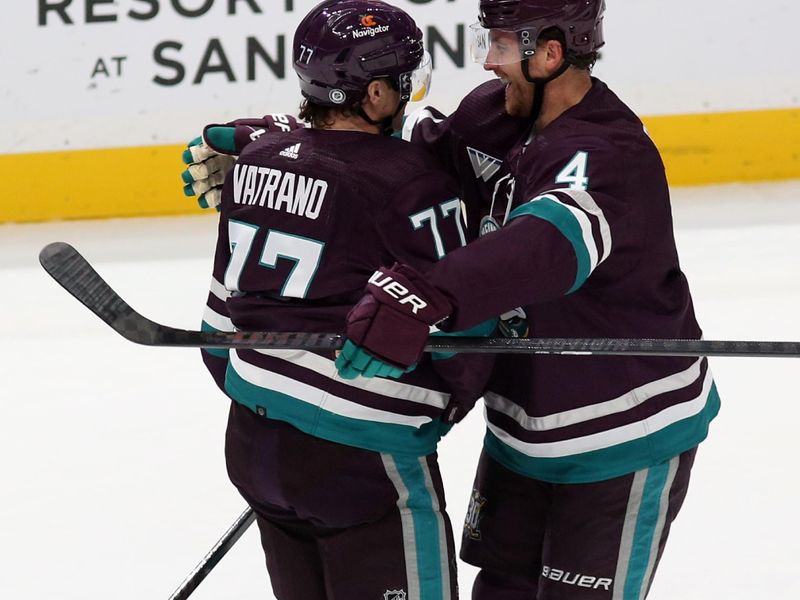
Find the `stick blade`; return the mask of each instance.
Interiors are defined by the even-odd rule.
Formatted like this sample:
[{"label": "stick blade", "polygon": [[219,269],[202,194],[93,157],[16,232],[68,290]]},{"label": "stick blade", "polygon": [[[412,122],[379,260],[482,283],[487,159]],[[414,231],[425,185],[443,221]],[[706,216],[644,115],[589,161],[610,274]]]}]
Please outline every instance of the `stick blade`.
[{"label": "stick blade", "polygon": [[47,273],[61,286],[87,308],[125,338],[136,343],[150,345],[154,343],[150,328],[142,325],[156,325],[133,309],[118,295],[73,246],[64,242],[54,242],[45,246],[39,253],[39,262]]}]

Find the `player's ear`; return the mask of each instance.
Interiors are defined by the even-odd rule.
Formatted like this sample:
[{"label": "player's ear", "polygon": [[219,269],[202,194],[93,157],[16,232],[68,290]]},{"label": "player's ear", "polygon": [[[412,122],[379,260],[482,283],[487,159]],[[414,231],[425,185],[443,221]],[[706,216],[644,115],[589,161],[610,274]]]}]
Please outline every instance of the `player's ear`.
[{"label": "player's ear", "polygon": [[374,79],[369,84],[364,99],[364,101],[374,106],[376,106],[380,104],[385,94],[385,81],[381,79]]},{"label": "player's ear", "polygon": [[548,69],[554,70],[561,66],[561,64],[564,58],[564,49],[561,43],[555,40],[547,40],[545,45],[546,53],[546,65]]},{"label": "player's ear", "polygon": [[363,100],[362,105],[369,114],[383,114],[387,109],[387,103],[390,99],[389,91],[390,87],[389,83],[384,79],[375,79],[369,83]]}]

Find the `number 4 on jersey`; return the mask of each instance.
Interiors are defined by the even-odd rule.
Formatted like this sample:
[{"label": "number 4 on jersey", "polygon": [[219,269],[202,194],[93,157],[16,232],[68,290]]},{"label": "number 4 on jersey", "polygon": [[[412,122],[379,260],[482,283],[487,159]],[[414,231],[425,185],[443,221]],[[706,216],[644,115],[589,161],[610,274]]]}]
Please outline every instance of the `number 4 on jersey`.
[{"label": "number 4 on jersey", "polygon": [[569,162],[556,177],[555,183],[568,183],[570,189],[582,190],[584,191],[588,189],[589,179],[586,174],[588,167],[588,153],[584,151],[578,151]]}]

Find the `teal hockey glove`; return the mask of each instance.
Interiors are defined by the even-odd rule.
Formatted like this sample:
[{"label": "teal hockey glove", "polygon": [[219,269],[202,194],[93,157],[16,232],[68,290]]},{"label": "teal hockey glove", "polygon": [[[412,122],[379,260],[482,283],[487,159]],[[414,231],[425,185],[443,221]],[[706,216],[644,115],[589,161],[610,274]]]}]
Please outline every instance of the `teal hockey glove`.
[{"label": "teal hockey glove", "polygon": [[340,376],[344,379],[354,379],[359,376],[368,377],[377,377],[398,378],[414,369],[416,365],[411,366],[405,370],[384,362],[373,356],[350,340],[346,340],[336,360],[336,366]]}]

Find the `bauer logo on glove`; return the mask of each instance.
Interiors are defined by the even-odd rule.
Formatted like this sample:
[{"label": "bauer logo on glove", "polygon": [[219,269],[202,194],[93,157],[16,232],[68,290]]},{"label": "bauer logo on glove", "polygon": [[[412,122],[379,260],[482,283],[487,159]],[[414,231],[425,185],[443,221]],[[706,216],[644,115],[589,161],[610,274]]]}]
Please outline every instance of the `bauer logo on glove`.
[{"label": "bauer logo on glove", "polygon": [[411,293],[407,288],[397,281],[390,275],[378,269],[369,279],[369,284],[373,285],[380,288],[392,297],[398,300],[400,305],[409,304],[412,311],[415,315],[422,309],[428,306],[428,303],[415,294]]},{"label": "bauer logo on glove", "polygon": [[445,319],[452,311],[452,306],[445,295],[424,280],[424,276],[408,265],[396,264],[391,268],[381,268],[370,277],[364,297],[348,312],[344,333],[348,343],[336,362],[341,377],[351,379],[359,375],[373,376],[377,373],[384,376],[398,376],[419,362],[426,344],[431,326]]}]

